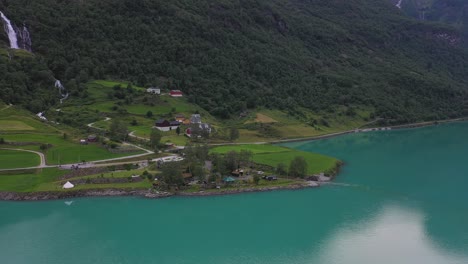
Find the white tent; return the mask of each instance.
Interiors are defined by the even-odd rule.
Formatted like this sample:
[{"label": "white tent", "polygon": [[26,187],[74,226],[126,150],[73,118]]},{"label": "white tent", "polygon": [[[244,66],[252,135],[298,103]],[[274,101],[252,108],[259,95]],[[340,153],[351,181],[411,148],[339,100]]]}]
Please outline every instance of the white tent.
[{"label": "white tent", "polygon": [[69,189],[74,188],[74,186],[71,182],[67,181],[63,186],[64,189]]}]

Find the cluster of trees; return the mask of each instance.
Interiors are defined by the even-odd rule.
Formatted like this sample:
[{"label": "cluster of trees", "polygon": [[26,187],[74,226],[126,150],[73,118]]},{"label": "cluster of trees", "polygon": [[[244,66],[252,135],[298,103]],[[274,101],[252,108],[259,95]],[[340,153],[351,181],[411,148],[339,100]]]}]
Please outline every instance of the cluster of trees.
[{"label": "cluster of trees", "polygon": [[[361,0],[333,1],[248,0],[216,2],[205,0],[196,1],[122,0],[57,1],[53,0],[7,0],[0,2],[0,8],[13,22],[24,21],[30,30],[35,57],[27,59],[0,56],[0,72],[7,72],[6,78],[0,78],[0,98],[7,102],[23,102],[32,111],[57,103],[58,95],[50,96],[53,83],[52,75],[64,81],[72,96],[86,98],[87,94],[83,84],[91,79],[125,79],[140,86],[159,85],[165,88],[181,89],[189,99],[218,117],[227,118],[237,113],[260,106],[285,110],[307,108],[316,111],[332,111],[339,106],[367,106],[375,109],[375,115],[394,123],[468,115],[468,93],[465,87],[468,81],[468,54],[465,48],[450,40],[459,38],[461,33],[457,28],[421,22],[405,17],[390,2]],[[117,91],[108,96],[131,102],[131,94]],[[0,43],[7,47],[6,35],[0,31]]]}]

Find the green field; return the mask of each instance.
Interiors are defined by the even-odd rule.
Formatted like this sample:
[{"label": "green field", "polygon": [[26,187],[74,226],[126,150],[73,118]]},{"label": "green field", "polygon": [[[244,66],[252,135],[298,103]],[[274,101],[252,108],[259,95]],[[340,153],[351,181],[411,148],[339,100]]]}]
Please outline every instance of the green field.
[{"label": "green field", "polygon": [[23,167],[24,168],[38,166],[40,163],[40,157],[36,154],[29,152],[10,150],[0,149],[0,169],[6,169],[19,168]]},{"label": "green field", "polygon": [[[44,169],[38,169],[22,171],[8,172],[0,172],[0,191],[23,192],[59,191],[69,191],[62,188],[64,180],[59,180],[60,177],[68,172],[67,170],[62,170],[55,168],[46,168]],[[119,188],[132,189],[151,188],[151,183],[145,179],[143,181],[137,182],[119,183],[97,184],[81,184],[77,185],[71,190],[96,189]],[[113,172],[114,177],[127,177],[132,174],[136,174],[136,171],[122,171],[120,172]],[[84,176],[80,178],[96,177],[101,176],[99,175]],[[105,177],[107,177],[112,173],[107,173]]]},{"label": "green field", "polygon": [[231,151],[235,151],[238,152],[242,150],[246,150],[250,151],[254,154],[258,154],[263,153],[261,154],[270,153],[276,153],[280,152],[291,151],[290,149],[285,148],[276,146],[269,144],[248,144],[246,145],[232,145],[222,146],[216,147],[211,150],[213,152],[224,154]]},{"label": "green field", "polygon": [[[141,175],[145,171],[141,169],[137,169],[137,170],[108,172],[100,174],[96,174],[71,178],[66,180],[54,181],[45,182],[37,187],[36,191],[65,191],[62,187],[65,182],[69,181],[74,184],[74,180],[81,179],[89,179],[102,177],[105,178],[125,178],[130,177],[133,175]],[[139,188],[137,189],[146,188],[150,188],[152,183],[145,179],[141,180],[143,181],[137,182],[114,183],[92,184],[75,184],[75,186],[72,190],[97,189],[115,188],[119,189],[126,188]]]},{"label": "green field", "polygon": [[323,155],[314,153],[300,151],[283,147],[265,144],[266,145],[257,145],[247,144],[249,145],[244,145],[222,146],[211,149],[211,152],[224,154],[230,151],[236,151],[245,150],[252,151],[253,155],[253,162],[274,167],[283,162],[287,167],[293,159],[298,156],[304,157],[307,162],[308,166],[307,172],[310,174],[314,174],[323,172],[327,172],[335,169],[339,161],[337,159]]},{"label": "green field", "polygon": [[9,133],[25,131],[29,132],[40,133],[50,133],[57,132],[57,129],[45,123],[25,110],[15,106],[6,106],[2,105],[0,108],[0,133]]},{"label": "green field", "polygon": [[0,130],[4,131],[8,131],[29,130],[34,130],[34,128],[21,121],[9,120],[0,120]]},{"label": "green field", "polygon": [[0,191],[27,192],[39,191],[41,185],[46,184],[52,182],[56,180],[62,175],[66,173],[66,171],[61,170],[54,168],[47,168],[41,169],[30,170],[22,172],[0,172]]},{"label": "green field", "polygon": [[[52,135],[36,134],[5,134],[1,136],[6,140],[14,142],[32,142],[52,144],[52,147],[45,151],[47,164],[64,164],[84,161],[91,161],[121,157],[143,153],[141,150],[135,150],[135,152],[127,153],[112,153],[103,147],[97,144],[82,145],[77,142],[63,139],[62,136],[51,134]],[[28,145],[17,147],[19,148],[40,151],[39,145]]]}]

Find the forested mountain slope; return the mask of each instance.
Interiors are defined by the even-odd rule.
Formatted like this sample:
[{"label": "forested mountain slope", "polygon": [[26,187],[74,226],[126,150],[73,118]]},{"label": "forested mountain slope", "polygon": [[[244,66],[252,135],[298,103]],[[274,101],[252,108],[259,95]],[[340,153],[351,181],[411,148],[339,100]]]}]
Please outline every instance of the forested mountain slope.
[{"label": "forested mountain slope", "polygon": [[[195,1],[125,0],[93,0],[71,1],[47,0],[1,0],[0,9],[16,24],[25,23],[29,28],[35,60],[44,63],[55,77],[62,80],[73,96],[87,97],[83,84],[89,80],[106,78],[128,80],[140,85],[160,85],[166,88],[178,88],[185,92],[191,101],[201,106],[215,115],[226,118],[247,108],[262,106],[282,109],[307,108],[313,111],[335,111],[336,106],[367,106],[375,109],[375,114],[393,123],[454,117],[468,114],[468,75],[468,55],[462,44],[462,32],[455,27],[423,22],[407,17],[388,0],[255,0],[221,1],[199,0]],[[7,65],[15,62],[0,55],[0,67],[8,68],[7,77],[0,80],[0,89],[33,90],[30,86],[11,76],[22,70]],[[7,102],[13,101],[11,94],[2,92],[1,98]],[[1,31],[0,41],[5,48],[8,44],[6,35]],[[40,86],[44,89],[53,89],[53,84]],[[42,97],[35,97],[36,103],[44,101]]]}]

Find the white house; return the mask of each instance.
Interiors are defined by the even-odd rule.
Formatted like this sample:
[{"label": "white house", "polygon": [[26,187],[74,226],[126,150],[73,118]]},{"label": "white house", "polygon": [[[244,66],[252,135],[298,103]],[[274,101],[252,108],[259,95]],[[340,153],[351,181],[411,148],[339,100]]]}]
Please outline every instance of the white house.
[{"label": "white house", "polygon": [[157,95],[161,94],[161,89],[159,88],[153,87],[149,87],[151,88],[148,88],[145,90],[149,93],[154,94],[159,94]]}]

